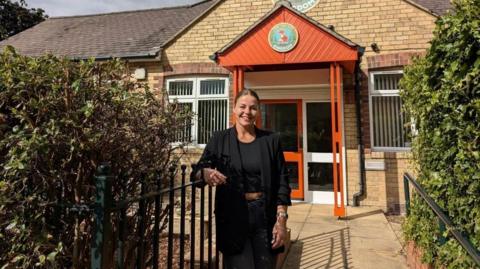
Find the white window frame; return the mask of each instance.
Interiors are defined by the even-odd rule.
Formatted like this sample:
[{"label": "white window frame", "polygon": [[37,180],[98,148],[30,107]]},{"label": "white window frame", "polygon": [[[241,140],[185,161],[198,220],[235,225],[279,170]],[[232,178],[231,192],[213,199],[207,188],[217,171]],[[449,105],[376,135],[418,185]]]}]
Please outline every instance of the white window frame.
[{"label": "white window frame", "polygon": [[[192,141],[188,146],[195,146],[203,148],[207,145],[205,144],[197,144],[198,122],[197,114],[198,108],[198,101],[203,100],[227,100],[227,106],[226,125],[228,128],[229,118],[228,112],[229,110],[229,79],[228,77],[208,76],[191,76],[185,77],[166,78],[166,84],[169,102],[177,101],[179,103],[192,103],[192,108],[194,115],[192,119],[191,137]],[[207,80],[223,80],[225,84],[225,90],[223,94],[216,94],[200,95],[200,89],[201,81],[205,81]],[[192,95],[170,95],[168,92],[170,88],[170,84],[173,82],[177,82],[179,81],[193,81],[193,86]],[[180,142],[176,142],[173,144],[180,144]]]},{"label": "white window frame", "polygon": [[369,104],[370,134],[370,138],[372,151],[383,152],[406,152],[411,151],[411,147],[375,147],[374,144],[375,139],[373,117],[373,96],[399,96],[400,90],[375,90],[374,83],[375,79],[375,75],[401,74],[403,74],[403,70],[391,70],[387,71],[369,71],[369,81],[368,85],[369,91]]}]

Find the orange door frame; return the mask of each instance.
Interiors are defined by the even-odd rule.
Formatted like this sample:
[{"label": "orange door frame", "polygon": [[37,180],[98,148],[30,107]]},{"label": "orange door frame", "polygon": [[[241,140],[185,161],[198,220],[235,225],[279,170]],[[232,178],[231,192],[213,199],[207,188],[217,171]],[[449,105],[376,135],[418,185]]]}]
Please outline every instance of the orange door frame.
[{"label": "orange door frame", "polygon": [[[304,199],[304,178],[303,155],[303,145],[301,137],[303,136],[302,105],[302,100],[288,99],[283,100],[281,99],[276,99],[274,100],[261,100],[261,104],[290,104],[295,103],[297,106],[297,132],[298,136],[297,143],[297,152],[284,152],[285,161],[298,163],[298,189],[294,189],[291,194],[292,198],[297,199]],[[257,121],[256,123],[259,128],[262,128],[261,119],[257,117]]]},{"label": "orange door frame", "polygon": [[[341,75],[342,69],[339,63],[335,62],[330,64],[330,91],[331,103],[332,125],[333,180],[334,190],[334,215],[343,218],[346,214],[344,199],[343,168],[343,146],[341,108],[342,101],[341,82]],[[292,198],[304,199],[303,160],[303,145],[298,144],[299,153],[287,152],[284,154],[286,161],[298,162],[299,168],[299,189],[292,191]],[[236,66],[233,71],[233,92],[235,97],[244,87],[244,70],[241,66]],[[299,134],[302,135],[302,107],[301,100],[266,100],[261,103],[297,103],[297,107],[300,111],[297,116],[299,124]],[[339,159],[336,158],[338,152]],[[258,126],[261,127],[260,123]]]}]

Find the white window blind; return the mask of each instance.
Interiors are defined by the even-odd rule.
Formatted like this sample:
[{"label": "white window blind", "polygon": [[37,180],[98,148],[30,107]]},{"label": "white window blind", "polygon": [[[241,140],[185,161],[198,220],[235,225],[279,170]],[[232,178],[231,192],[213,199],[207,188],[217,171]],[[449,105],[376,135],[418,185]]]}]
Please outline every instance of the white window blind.
[{"label": "white window blind", "polygon": [[177,142],[189,142],[202,145],[207,143],[214,132],[220,130],[226,129],[228,124],[228,105],[227,78],[185,78],[183,79],[171,79],[167,80],[167,88],[170,100],[176,100],[191,110],[195,116],[190,124],[186,124],[190,127],[181,128],[178,132]]},{"label": "white window blind", "polygon": [[404,150],[408,150],[410,146],[410,142],[408,138],[409,129],[405,124],[407,118],[402,109],[402,103],[399,94],[399,82],[403,75],[401,71],[390,71],[386,72],[370,72],[370,116],[372,145],[374,150],[383,150],[387,151]]},{"label": "white window blind", "polygon": [[[188,142],[192,141],[192,123],[191,119],[188,119],[184,121],[186,122],[181,123],[179,127],[179,130],[176,132],[175,141],[180,142],[184,142],[188,143]],[[187,113],[192,112],[193,108],[193,103],[191,102],[184,102],[178,104],[179,106],[179,110],[183,113]]]},{"label": "white window blind", "polygon": [[210,79],[206,80],[201,80],[200,83],[200,95],[224,95],[226,89],[224,80],[213,79]]},{"label": "white window blind", "polygon": [[172,96],[191,96],[193,93],[193,85],[194,81],[189,80],[191,81],[172,81],[170,84],[169,91],[169,95]]}]

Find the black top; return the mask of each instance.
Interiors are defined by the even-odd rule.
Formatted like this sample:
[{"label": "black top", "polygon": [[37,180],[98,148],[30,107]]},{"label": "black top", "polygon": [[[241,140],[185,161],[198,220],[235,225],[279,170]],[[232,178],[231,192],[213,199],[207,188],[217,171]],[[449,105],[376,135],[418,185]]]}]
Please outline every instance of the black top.
[{"label": "black top", "polygon": [[241,160],[243,169],[245,176],[244,188],[245,192],[259,192],[263,191],[261,184],[261,165],[260,150],[257,139],[252,142],[248,143],[244,143],[239,140],[239,147]]}]

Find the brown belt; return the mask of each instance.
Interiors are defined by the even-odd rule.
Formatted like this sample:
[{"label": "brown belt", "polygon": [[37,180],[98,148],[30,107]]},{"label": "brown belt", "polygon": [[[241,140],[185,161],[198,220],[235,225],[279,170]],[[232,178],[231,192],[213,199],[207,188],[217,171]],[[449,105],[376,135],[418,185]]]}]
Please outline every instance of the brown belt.
[{"label": "brown belt", "polygon": [[253,192],[249,193],[245,193],[245,199],[248,201],[256,200],[260,199],[263,195],[263,192]]}]

